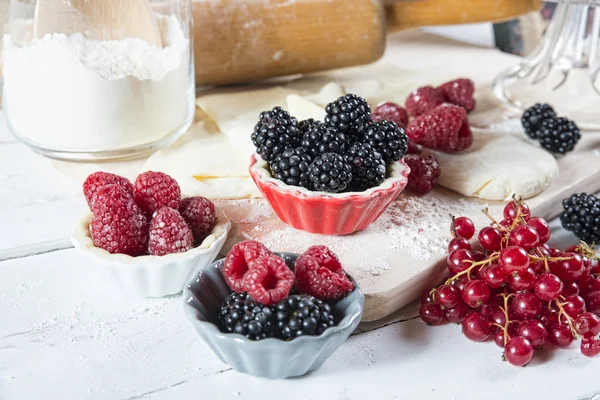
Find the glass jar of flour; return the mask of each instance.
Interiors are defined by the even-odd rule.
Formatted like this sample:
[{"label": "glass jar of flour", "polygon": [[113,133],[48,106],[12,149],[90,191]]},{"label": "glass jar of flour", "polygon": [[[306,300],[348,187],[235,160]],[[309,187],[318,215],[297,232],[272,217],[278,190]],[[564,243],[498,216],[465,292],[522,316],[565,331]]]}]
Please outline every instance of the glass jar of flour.
[{"label": "glass jar of flour", "polygon": [[10,0],[9,23],[5,29],[3,106],[10,129],[15,136],[38,152],[51,157],[70,160],[99,160],[140,156],[171,143],[187,130],[193,121],[195,106],[195,91],[191,21],[191,0]]}]

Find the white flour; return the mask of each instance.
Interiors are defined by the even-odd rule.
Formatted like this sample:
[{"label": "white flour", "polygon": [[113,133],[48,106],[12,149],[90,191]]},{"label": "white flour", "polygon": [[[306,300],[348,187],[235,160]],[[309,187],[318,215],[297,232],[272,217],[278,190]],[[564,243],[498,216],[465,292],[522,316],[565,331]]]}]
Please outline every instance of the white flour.
[{"label": "white flour", "polygon": [[111,150],[155,142],[184,127],[193,116],[194,102],[194,91],[190,61],[189,41],[186,37],[177,18],[157,16],[165,48],[159,48],[137,38],[129,38],[122,40],[91,40],[78,33],[67,36],[63,34],[47,34],[41,39],[32,39],[32,20],[19,20],[10,25],[5,36],[4,65],[4,105],[9,122],[14,132],[37,145],[51,149],[88,151]]}]

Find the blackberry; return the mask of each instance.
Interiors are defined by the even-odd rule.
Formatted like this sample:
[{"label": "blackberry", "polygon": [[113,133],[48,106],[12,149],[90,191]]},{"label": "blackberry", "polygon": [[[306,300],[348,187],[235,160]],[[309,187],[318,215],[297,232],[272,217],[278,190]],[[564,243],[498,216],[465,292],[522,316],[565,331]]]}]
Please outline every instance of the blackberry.
[{"label": "blackberry", "polygon": [[596,243],[600,243],[600,200],[596,196],[583,193],[572,195],[570,198],[563,200],[563,204],[564,210],[560,216],[561,223],[565,229],[573,232],[578,238],[591,245]]},{"label": "blackberry", "polygon": [[298,127],[297,119],[293,117],[281,107],[276,107],[269,111],[265,111],[260,114],[259,121],[255,126],[251,138],[258,154],[266,161],[268,161],[284,151],[287,147],[297,147],[300,143],[301,136]]},{"label": "blackberry", "polygon": [[573,150],[575,146],[581,137],[580,130],[574,122],[564,118],[550,118],[542,121],[542,126],[539,132],[539,140],[543,148],[553,153],[565,154]]},{"label": "blackberry", "polygon": [[329,305],[309,295],[293,295],[274,306],[277,337],[284,340],[291,340],[300,336],[316,336],[320,335],[328,328],[334,326],[334,318]]},{"label": "blackberry", "polygon": [[386,164],[380,153],[375,150],[371,145],[357,142],[351,145],[345,156],[347,163],[351,165],[352,181],[351,185],[353,190],[359,191],[363,191],[369,188],[380,185],[386,178]]},{"label": "blackberry", "polygon": [[353,135],[361,134],[365,129],[367,124],[371,122],[371,112],[369,104],[362,98],[353,94],[347,94],[328,104],[325,109],[326,111],[325,123],[336,128],[340,131],[346,134]]},{"label": "blackberry", "polygon": [[343,156],[333,153],[326,153],[314,159],[309,168],[309,176],[313,186],[316,191],[333,192],[335,193],[344,191],[352,180],[351,166],[345,161]]},{"label": "blackberry", "polygon": [[555,118],[556,114],[554,110],[550,105],[537,103],[533,106],[527,109],[524,113],[521,119],[522,125],[524,129],[526,134],[533,139],[539,138],[539,132],[542,126],[543,121],[549,118]]},{"label": "blackberry", "polygon": [[387,164],[391,164],[400,160],[406,153],[408,149],[408,139],[403,129],[399,127],[393,122],[383,120],[369,125],[366,130],[364,136],[364,141],[369,144],[380,153]]},{"label": "blackberry", "polygon": [[242,294],[234,292],[230,294],[221,307],[219,314],[219,326],[222,332],[229,333],[237,333],[243,335],[252,340],[258,340],[274,336],[275,332],[275,314],[273,309],[258,303],[251,299],[247,293]]},{"label": "blackberry", "polygon": [[302,137],[312,129],[316,126],[324,124],[322,122],[314,120],[315,119],[310,118],[310,119],[300,121],[298,124],[298,128]]},{"label": "blackberry", "polygon": [[347,148],[348,142],[346,135],[333,127],[322,124],[316,124],[304,135],[301,144],[302,147],[306,148],[308,152],[313,158],[326,153],[330,153],[343,154]]},{"label": "blackberry", "polygon": [[276,156],[270,163],[270,167],[273,177],[289,185],[305,187],[309,190],[311,186],[309,176],[309,167],[313,159],[308,153],[306,149],[302,147],[298,147],[296,148],[288,148],[282,153]]}]

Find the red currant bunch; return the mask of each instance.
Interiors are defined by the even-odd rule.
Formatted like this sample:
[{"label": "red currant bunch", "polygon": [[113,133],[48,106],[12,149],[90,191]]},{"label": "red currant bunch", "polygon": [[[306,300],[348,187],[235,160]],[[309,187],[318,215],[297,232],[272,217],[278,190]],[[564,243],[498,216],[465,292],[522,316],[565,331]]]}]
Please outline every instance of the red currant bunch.
[{"label": "red currant bunch", "polygon": [[440,286],[429,291],[421,300],[420,317],[427,324],[461,323],[464,336],[474,341],[492,340],[503,349],[503,359],[516,366],[525,366],[531,361],[535,351],[548,343],[560,348],[569,347],[574,340],[581,339],[580,348],[582,354],[591,357],[600,354],[600,270],[597,253],[583,242],[562,251],[547,244],[551,236],[550,226],[544,219],[532,216],[529,206],[516,197],[504,207],[503,218],[499,223],[486,210],[482,211],[492,222],[477,233],[473,221],[467,217],[453,217],[450,227],[452,238],[449,244],[447,260],[448,276]]}]

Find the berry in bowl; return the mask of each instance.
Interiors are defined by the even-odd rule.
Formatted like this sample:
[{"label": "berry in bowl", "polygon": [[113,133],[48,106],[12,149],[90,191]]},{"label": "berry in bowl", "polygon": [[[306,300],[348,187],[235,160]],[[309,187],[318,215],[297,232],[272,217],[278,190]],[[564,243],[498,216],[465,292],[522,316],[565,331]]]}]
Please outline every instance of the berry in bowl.
[{"label": "berry in bowl", "polygon": [[84,215],[76,224],[71,238],[74,246],[85,255],[90,257],[103,266],[110,277],[125,291],[133,295],[143,297],[160,297],[180,293],[194,269],[205,267],[215,260],[225,242],[231,223],[219,209],[208,199],[201,197],[182,198],[179,186],[175,180],[164,173],[149,171],[139,175],[134,184],[124,177],[104,172],[97,172],[89,176],[84,183],[83,191],[91,212]]},{"label": "berry in bowl", "polygon": [[410,168],[401,160],[407,150],[408,141],[403,129],[394,122],[384,120],[372,121],[369,103],[356,95],[348,94],[327,105],[325,121],[305,120],[299,121],[280,107],[261,113],[251,137],[257,153],[251,158],[250,175],[261,192],[281,220],[295,228],[314,233],[334,235],[350,234],[364,229],[378,218],[407,185]]},{"label": "berry in bowl", "polygon": [[354,280],[345,273],[337,256],[324,246],[314,246],[302,255],[290,253],[273,253],[259,242],[245,241],[234,246],[227,257],[196,273],[184,292],[184,310],[195,329],[217,356],[236,371],[273,379],[280,379],[303,375],[320,367],[327,359],[349,336],[359,324],[363,311],[364,296]]}]

